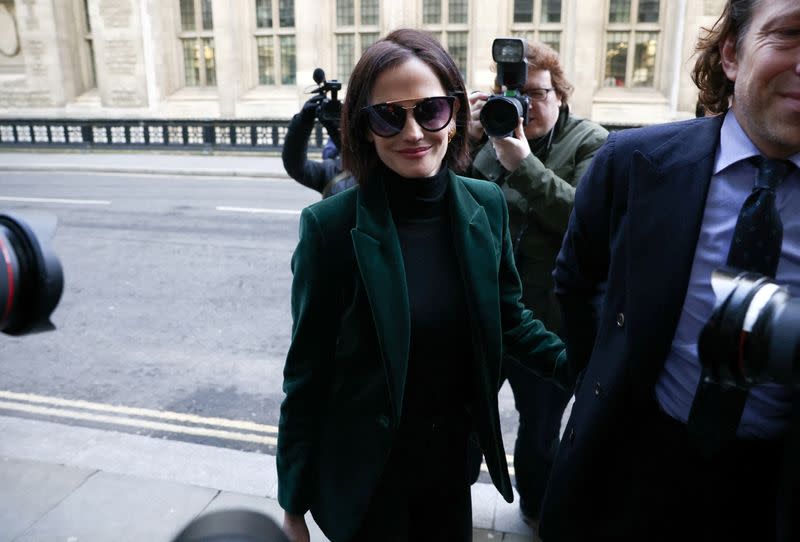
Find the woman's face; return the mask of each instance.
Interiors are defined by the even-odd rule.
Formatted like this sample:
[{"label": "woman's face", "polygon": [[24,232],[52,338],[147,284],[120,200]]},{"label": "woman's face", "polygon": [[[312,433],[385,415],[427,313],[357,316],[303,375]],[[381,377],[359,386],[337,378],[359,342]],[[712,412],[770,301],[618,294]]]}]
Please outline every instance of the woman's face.
[{"label": "woman's face", "polygon": [[402,177],[413,178],[434,176],[440,168],[448,147],[448,133],[454,126],[458,102],[454,104],[452,119],[441,129],[434,132],[423,129],[418,123],[410,107],[418,104],[423,98],[445,96],[446,92],[436,75],[428,65],[416,58],[410,58],[401,64],[380,74],[373,85],[370,105],[392,102],[404,107],[409,107],[406,111],[405,123],[401,131],[395,135],[387,137],[378,136],[368,128],[367,139],[374,143],[377,154],[384,164]]}]

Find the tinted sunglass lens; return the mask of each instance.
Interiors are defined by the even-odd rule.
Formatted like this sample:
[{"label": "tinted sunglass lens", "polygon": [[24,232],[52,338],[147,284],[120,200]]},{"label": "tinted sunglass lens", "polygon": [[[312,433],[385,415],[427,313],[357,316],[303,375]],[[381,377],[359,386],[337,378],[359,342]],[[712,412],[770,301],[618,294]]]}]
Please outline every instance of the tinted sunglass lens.
[{"label": "tinted sunglass lens", "polygon": [[424,100],[418,104],[415,113],[415,117],[418,123],[425,129],[431,131],[437,131],[443,128],[450,120],[452,113],[452,102],[448,99],[444,97],[437,97]]},{"label": "tinted sunglass lens", "polygon": [[382,137],[389,137],[395,135],[401,131],[405,121],[405,112],[402,108],[386,104],[379,104],[368,109],[371,128],[373,132]]}]

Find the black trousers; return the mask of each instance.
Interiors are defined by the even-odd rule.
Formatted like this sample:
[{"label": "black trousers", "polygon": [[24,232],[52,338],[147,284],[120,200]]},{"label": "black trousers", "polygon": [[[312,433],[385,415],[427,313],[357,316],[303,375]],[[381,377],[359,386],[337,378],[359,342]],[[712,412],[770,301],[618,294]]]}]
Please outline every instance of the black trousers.
[{"label": "black trousers", "polygon": [[514,452],[515,485],[520,496],[520,507],[529,517],[538,518],[542,501],[558,442],[558,435],[562,414],[571,394],[552,383],[533,374],[514,360],[509,359],[504,362],[504,373],[510,383],[519,417],[519,423]]},{"label": "black trousers", "polygon": [[703,458],[687,435],[686,426],[660,411],[654,403],[651,410],[643,414],[641,421],[622,438],[618,448],[618,454],[602,477],[588,482],[604,489],[604,498],[596,503],[586,522],[592,540],[660,540],[747,541],[770,542],[776,539],[780,479],[784,448],[783,441],[737,440],[713,458]]},{"label": "black trousers", "polygon": [[422,422],[418,420],[401,429],[377,488],[374,493],[362,524],[353,542],[390,542],[435,541],[470,542],[472,538],[472,508],[467,456],[468,450],[469,423],[462,415],[457,418],[448,417]]}]

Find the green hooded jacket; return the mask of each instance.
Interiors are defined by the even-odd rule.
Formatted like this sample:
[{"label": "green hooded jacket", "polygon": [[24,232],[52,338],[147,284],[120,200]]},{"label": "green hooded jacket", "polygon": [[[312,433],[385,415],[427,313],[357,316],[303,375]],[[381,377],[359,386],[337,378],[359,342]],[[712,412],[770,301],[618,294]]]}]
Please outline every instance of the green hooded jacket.
[{"label": "green hooded jacket", "polygon": [[563,106],[554,127],[552,141],[531,153],[514,172],[507,172],[497,159],[493,146],[487,142],[478,150],[469,173],[473,177],[493,181],[499,184],[505,196],[509,209],[511,233],[517,267],[523,286],[523,301],[549,329],[556,332],[560,331],[561,319],[553,288],[552,272],[573,205],[577,183],[589,166],[593,157],[606,140],[608,133],[602,126],[588,120],[571,115],[568,106]]}]

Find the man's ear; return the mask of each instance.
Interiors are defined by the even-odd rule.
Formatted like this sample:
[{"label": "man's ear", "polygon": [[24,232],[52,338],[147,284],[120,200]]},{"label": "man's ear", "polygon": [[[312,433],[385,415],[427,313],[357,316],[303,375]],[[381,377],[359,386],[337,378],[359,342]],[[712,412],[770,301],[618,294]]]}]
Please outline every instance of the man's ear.
[{"label": "man's ear", "polygon": [[736,36],[732,35],[728,35],[720,45],[719,49],[722,67],[728,79],[735,82],[738,72],[738,64],[736,46]]}]

